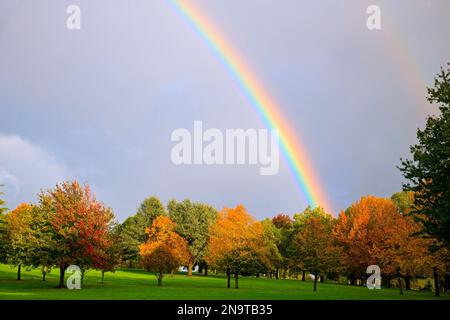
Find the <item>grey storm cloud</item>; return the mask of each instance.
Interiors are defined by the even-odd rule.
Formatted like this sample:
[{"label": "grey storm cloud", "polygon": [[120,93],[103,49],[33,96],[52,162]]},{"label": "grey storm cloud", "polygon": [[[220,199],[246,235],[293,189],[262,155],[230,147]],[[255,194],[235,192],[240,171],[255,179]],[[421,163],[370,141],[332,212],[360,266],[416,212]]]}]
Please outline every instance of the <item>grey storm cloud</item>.
[{"label": "grey storm cloud", "polygon": [[[258,166],[176,166],[170,161],[171,133],[178,128],[192,129],[194,120],[201,120],[208,128],[265,128],[233,79],[205,43],[166,1],[80,0],[62,1],[2,0],[0,6],[0,183],[4,183],[9,208],[23,201],[35,201],[37,192],[64,179],[74,178],[92,185],[98,198],[112,207],[121,220],[134,213],[142,198],[155,194],[163,200],[188,198],[209,203],[219,208],[243,203],[259,219],[281,212],[292,213],[302,211],[308,203],[285,162],[281,160],[279,175],[260,176]],[[377,1],[382,11],[382,31],[369,31],[366,27],[366,9],[373,1],[350,0],[346,1],[249,0],[205,1],[195,0],[197,4],[226,36],[278,103],[279,107],[303,142],[314,168],[331,203],[335,214],[365,194],[388,196],[401,189],[402,177],[396,166],[400,157],[408,157],[408,146],[415,141],[416,128],[424,125],[426,115],[436,111],[425,100],[425,85],[431,85],[433,77],[450,58],[450,3],[446,0]],[[66,7],[74,3],[81,8],[82,28],[71,32],[66,27]],[[413,85],[420,81],[424,88]]]}]

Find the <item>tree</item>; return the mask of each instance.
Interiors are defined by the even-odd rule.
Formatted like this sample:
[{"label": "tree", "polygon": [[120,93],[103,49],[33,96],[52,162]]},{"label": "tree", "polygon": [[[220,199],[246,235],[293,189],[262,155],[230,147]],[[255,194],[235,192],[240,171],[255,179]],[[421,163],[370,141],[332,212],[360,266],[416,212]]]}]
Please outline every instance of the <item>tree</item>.
[{"label": "tree", "polygon": [[52,226],[49,218],[49,214],[39,206],[35,205],[32,205],[32,222],[31,227],[34,241],[30,243],[33,245],[32,255],[29,262],[31,267],[35,268],[40,267],[43,281],[46,281],[46,275],[51,272],[55,261],[55,250],[57,243],[55,240]]},{"label": "tree", "polygon": [[144,240],[145,242],[146,235],[144,231],[144,228],[152,225],[154,219],[162,215],[166,215],[166,211],[163,205],[159,199],[155,196],[151,196],[143,200],[143,201],[138,208],[136,215],[140,221],[138,222],[144,226],[142,231]]},{"label": "tree", "polygon": [[401,191],[403,192],[399,192],[392,194],[391,199],[396,205],[401,214],[406,215],[408,215],[413,207],[414,203],[414,192],[410,191]]},{"label": "tree", "polygon": [[282,239],[282,229],[277,228],[273,223],[271,219],[264,219],[261,223],[263,227],[264,233],[264,238],[263,247],[260,247],[260,256],[258,260],[261,264],[261,267],[272,276],[273,269],[275,269],[275,278],[278,279],[279,277],[279,270],[283,265],[283,258],[278,249],[281,243]]},{"label": "tree", "polygon": [[410,289],[410,280],[417,276],[431,275],[431,264],[435,263],[436,257],[431,254],[428,249],[431,239],[422,238],[418,236],[422,228],[421,224],[417,222],[410,216],[401,213],[398,206],[392,200],[370,196],[366,196],[339,215],[338,221],[334,229],[334,234],[343,250],[342,263],[352,283],[358,278],[362,280],[365,276],[365,270],[370,265],[378,265],[383,273],[383,279],[390,281],[390,279],[397,278],[402,293],[402,278],[404,278],[407,288]]},{"label": "tree", "polygon": [[121,244],[122,258],[123,263],[130,267],[135,267],[139,259],[139,245],[146,240],[141,240],[142,236],[141,233],[145,233],[145,225],[141,224],[136,216],[129,217],[118,227],[121,239],[120,246]]},{"label": "tree", "polygon": [[141,263],[145,270],[150,272],[154,272],[158,280],[158,286],[162,286],[162,281],[165,273],[168,273],[173,271],[181,265],[189,260],[189,253],[186,240],[175,232],[176,224],[169,218],[165,216],[159,216],[153,220],[151,228],[147,228],[148,238],[147,242],[141,245],[140,246]]},{"label": "tree", "polygon": [[6,263],[7,261],[8,252],[9,246],[9,233],[8,226],[6,218],[6,216],[0,213],[0,263]]},{"label": "tree", "polygon": [[287,215],[283,214],[279,214],[272,218],[272,222],[277,229],[279,230],[280,234],[279,233],[280,238],[278,244],[277,243],[278,250],[281,256],[280,266],[283,270],[282,276],[286,279],[286,274],[292,261],[291,260],[291,253],[290,248],[292,240],[293,234],[293,225],[294,221]]},{"label": "tree", "polygon": [[122,252],[123,247],[122,244],[122,239],[120,233],[119,225],[115,224],[108,233],[110,246],[104,251],[102,256],[99,260],[96,266],[102,273],[101,283],[104,284],[104,276],[106,272],[115,272],[116,268],[121,264],[122,258],[123,253]]},{"label": "tree", "polygon": [[400,169],[408,182],[404,184],[404,190],[413,191],[415,195],[413,213],[418,220],[424,225],[424,232],[436,238],[449,248],[450,243],[450,123],[450,69],[442,70],[435,79],[434,88],[428,88],[428,102],[439,104],[440,116],[429,116],[424,130],[417,129],[418,144],[411,146],[410,149],[413,160],[401,160]]},{"label": "tree", "polygon": [[383,268],[383,273],[389,274],[397,276],[399,283],[400,293],[403,294],[402,277],[405,281],[405,290],[411,290],[411,281],[414,277],[431,276],[431,272],[433,267],[438,264],[442,267],[442,265],[436,260],[438,257],[431,254],[429,247],[434,240],[417,236],[423,227],[410,216],[398,214],[394,219],[395,225],[391,233],[384,228],[385,245],[377,247],[378,251],[374,251],[374,254],[381,257]]},{"label": "tree", "polygon": [[333,227],[335,222],[333,217],[325,212],[322,208],[318,207],[313,209],[309,207],[302,214],[296,216],[296,221],[298,225],[298,232],[295,236],[293,242],[293,247],[295,254],[296,260],[300,262],[302,268],[310,271],[314,276],[314,292],[317,288],[317,281],[319,277],[322,279],[329,273],[337,270],[340,256],[334,240],[332,236]]},{"label": "tree", "polygon": [[17,266],[17,280],[21,280],[21,270],[22,266],[29,266],[33,252],[33,244],[39,239],[36,239],[31,227],[33,222],[33,210],[31,205],[24,203],[22,203],[7,215],[7,220],[10,237],[10,247],[8,259],[9,262]]},{"label": "tree", "polygon": [[147,240],[148,235],[145,232],[145,228],[152,225],[153,220],[160,215],[166,215],[166,211],[160,200],[157,197],[153,196],[143,200],[143,201],[138,208],[136,214],[126,219],[118,228],[122,242],[121,241],[122,247],[121,249],[123,257],[123,262],[129,266],[134,267],[138,261],[139,257],[139,245]]},{"label": "tree", "polygon": [[272,218],[272,221],[273,225],[279,229],[287,229],[291,228],[293,224],[293,220],[291,219],[289,215],[283,214],[278,214]]},{"label": "tree", "polygon": [[235,288],[238,288],[238,276],[241,271],[246,270],[250,270],[261,263],[261,259],[265,257],[266,243],[264,229],[262,223],[258,222],[246,212],[244,206],[239,205],[235,208],[224,208],[219,214],[216,222],[211,226],[210,231],[208,250],[206,257],[206,261],[220,270],[226,271],[227,277],[227,287],[230,288],[230,278],[231,272],[234,272],[235,282]]},{"label": "tree", "polygon": [[366,274],[366,268],[371,265],[378,265],[383,269],[383,262],[387,259],[383,259],[382,252],[389,246],[386,242],[396,231],[396,227],[401,217],[396,206],[391,200],[372,196],[366,196],[350,206],[346,212],[341,212],[339,216],[334,230],[334,234],[339,244],[343,250],[342,262],[351,283],[356,285],[356,280],[365,278]]},{"label": "tree", "polygon": [[84,271],[88,268],[95,267],[102,262],[102,258],[105,252],[110,246],[109,235],[110,226],[114,216],[111,210],[98,201],[91,192],[88,185],[82,186],[77,181],[58,183],[55,188],[39,195],[40,205],[49,215],[49,219],[56,244],[54,253],[55,263],[60,268],[60,279],[59,288],[64,287],[64,277],[65,271],[69,265],[74,264],[78,265]]},{"label": "tree", "polygon": [[188,263],[188,275],[192,276],[192,269],[195,264],[203,261],[206,252],[208,241],[209,229],[216,219],[217,215],[217,210],[208,205],[199,203],[193,203],[188,199],[183,200],[185,201],[179,202],[174,200],[170,200],[167,206],[169,216],[176,225],[176,231],[187,241],[191,255],[191,258]]}]

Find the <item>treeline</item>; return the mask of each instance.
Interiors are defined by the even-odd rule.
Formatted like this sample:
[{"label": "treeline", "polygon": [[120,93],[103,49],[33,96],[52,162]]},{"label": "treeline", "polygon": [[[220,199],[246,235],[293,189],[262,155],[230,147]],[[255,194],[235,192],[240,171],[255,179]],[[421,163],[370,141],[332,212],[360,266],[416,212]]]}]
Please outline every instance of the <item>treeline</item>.
[{"label": "treeline", "polygon": [[314,279],[314,291],[318,281],[346,279],[349,285],[365,285],[368,275],[365,270],[371,265],[378,265],[381,269],[383,285],[390,288],[392,280],[401,289],[409,290],[414,279],[435,277],[435,288],[449,289],[449,269],[448,252],[435,238],[422,236],[423,226],[410,215],[414,200],[414,192],[401,192],[388,199],[366,196],[335,217],[320,208],[308,208],[292,217],[282,214],[259,221],[255,220],[242,205],[232,208],[225,208],[219,212],[211,206],[186,200],[179,202],[171,199],[165,207],[157,197],[151,197],[144,200],[135,214],[120,224],[115,221],[112,211],[92,195],[89,186],[67,181],[59,184],[53,189],[40,193],[38,204],[22,204],[5,215],[1,215],[1,258],[3,262],[17,266],[17,279],[20,280],[22,268],[40,268],[43,280],[52,269],[57,268],[60,274],[60,287],[64,287],[64,274],[69,265],[74,264],[81,268],[83,278],[86,271],[90,269],[102,270],[102,274],[120,267],[141,267],[157,276],[161,286],[164,274],[173,272],[183,265],[188,267],[188,275],[192,275],[194,265],[199,267],[199,272],[207,275],[209,270],[226,273],[227,287],[231,287],[232,278],[237,289],[239,275],[275,278],[293,278],[305,281],[307,275]]}]

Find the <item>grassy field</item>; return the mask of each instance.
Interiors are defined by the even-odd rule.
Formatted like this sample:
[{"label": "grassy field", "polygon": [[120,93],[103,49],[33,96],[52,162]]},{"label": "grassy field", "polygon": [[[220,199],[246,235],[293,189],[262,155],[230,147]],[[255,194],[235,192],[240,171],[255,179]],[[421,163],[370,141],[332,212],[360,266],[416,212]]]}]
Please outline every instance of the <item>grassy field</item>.
[{"label": "grassy field", "polygon": [[[39,270],[27,271],[23,270],[21,282],[16,280],[16,269],[6,265],[0,265],[0,299],[91,299],[219,299],[297,299],[301,300],[320,299],[362,299],[366,300],[379,299],[435,299],[433,292],[427,292],[407,291],[402,297],[397,289],[369,290],[365,287],[355,287],[330,283],[318,284],[318,292],[313,292],[313,282],[303,282],[296,280],[280,280],[260,278],[261,279],[240,277],[240,289],[225,289],[226,281],[224,277],[214,276],[207,277],[199,275],[189,277],[184,274],[168,275],[164,278],[162,287],[158,287],[156,279],[154,275],[138,270],[124,270],[105,274],[105,284],[101,284],[101,273],[96,271],[89,271],[85,277],[85,282],[81,290],[57,289],[59,270],[55,270],[47,276],[47,281],[42,282]],[[450,299],[450,295],[445,295],[440,299]]]}]

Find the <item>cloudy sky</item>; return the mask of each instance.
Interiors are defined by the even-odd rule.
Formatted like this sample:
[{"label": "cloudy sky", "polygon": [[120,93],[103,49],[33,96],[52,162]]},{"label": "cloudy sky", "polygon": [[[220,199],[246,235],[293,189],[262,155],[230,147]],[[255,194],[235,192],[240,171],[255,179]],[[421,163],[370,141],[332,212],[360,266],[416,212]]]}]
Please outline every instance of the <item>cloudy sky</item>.
[{"label": "cloudy sky", "polygon": [[[243,203],[254,216],[261,218],[283,212],[291,214],[303,210],[307,203],[283,158],[277,176],[260,176],[258,166],[175,166],[170,159],[172,131],[178,128],[192,129],[194,120],[202,120],[205,128],[265,128],[237,85],[205,43],[166,1],[84,0],[1,0],[0,5],[0,178],[8,205],[11,209],[21,202],[35,201],[38,192],[68,178],[91,184],[99,199],[112,207],[120,221],[132,214],[143,198],[155,194],[163,201],[186,198],[209,203],[219,208]],[[423,126],[427,115],[435,113],[437,107],[426,104],[425,91],[440,67],[450,60],[450,4],[449,0],[347,1],[251,0],[195,0],[197,4],[226,36],[276,101],[306,147],[312,164],[332,205],[335,214],[365,194],[388,196],[401,189],[402,177],[397,168],[400,157],[408,157],[408,146],[414,142],[417,127]],[[366,9],[372,3],[381,7],[382,30],[370,32],[366,27]],[[66,7],[76,3],[81,9],[81,30],[69,31],[66,27]]]}]

